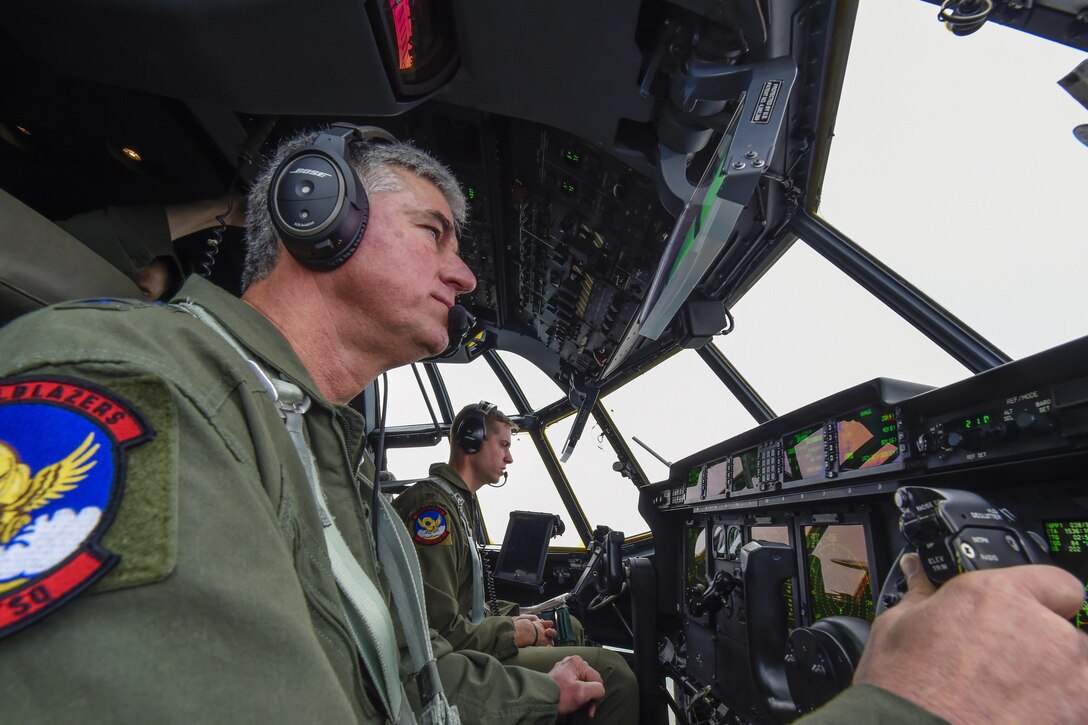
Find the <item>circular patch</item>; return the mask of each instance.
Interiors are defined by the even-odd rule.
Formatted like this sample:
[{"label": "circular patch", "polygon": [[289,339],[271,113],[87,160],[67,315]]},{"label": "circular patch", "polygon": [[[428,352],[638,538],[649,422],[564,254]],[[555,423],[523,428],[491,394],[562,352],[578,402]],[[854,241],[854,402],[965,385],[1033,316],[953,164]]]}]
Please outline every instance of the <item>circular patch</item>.
[{"label": "circular patch", "polygon": [[70,378],[42,377],[0,380],[0,637],[8,635],[61,606],[109,571],[121,558],[97,544],[111,523],[120,500],[124,479],[124,448],[153,437],[153,431],[125,400],[98,386]]},{"label": "circular patch", "polygon": [[440,507],[432,505],[418,510],[413,516],[413,538],[417,544],[432,545],[440,543],[448,537],[449,533],[448,520],[446,511]]}]

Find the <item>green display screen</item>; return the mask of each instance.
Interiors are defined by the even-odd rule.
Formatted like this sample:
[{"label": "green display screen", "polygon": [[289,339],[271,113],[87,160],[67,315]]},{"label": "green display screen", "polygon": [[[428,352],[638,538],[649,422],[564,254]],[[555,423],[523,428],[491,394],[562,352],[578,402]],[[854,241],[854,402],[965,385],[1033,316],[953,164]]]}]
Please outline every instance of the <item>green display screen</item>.
[{"label": "green display screen", "polygon": [[788,436],[783,441],[784,471],[784,481],[789,482],[808,478],[823,477],[825,473],[824,425],[814,425]]},{"label": "green display screen", "polygon": [[[1051,555],[1055,563],[1076,576],[1088,588],[1088,521],[1083,520],[1075,521],[1052,521],[1044,523],[1045,532]],[[1088,631],[1088,601],[1085,601],[1075,618],[1075,624],[1079,629]]]}]

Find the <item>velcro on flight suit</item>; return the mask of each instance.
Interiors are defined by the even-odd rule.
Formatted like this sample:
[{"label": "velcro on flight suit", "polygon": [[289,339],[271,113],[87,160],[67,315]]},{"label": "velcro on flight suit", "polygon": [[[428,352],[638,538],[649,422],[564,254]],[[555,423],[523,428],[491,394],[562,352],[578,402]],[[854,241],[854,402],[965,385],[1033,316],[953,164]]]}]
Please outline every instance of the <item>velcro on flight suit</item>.
[{"label": "velcro on flight suit", "polygon": [[153,583],[163,579],[173,571],[177,563],[178,517],[178,430],[176,410],[169,390],[161,380],[148,376],[112,379],[108,384],[109,389],[123,397],[152,422],[156,432],[155,439],[128,450],[122,498],[115,519],[102,538],[105,547],[121,556],[120,563],[89,591],[95,593]]}]

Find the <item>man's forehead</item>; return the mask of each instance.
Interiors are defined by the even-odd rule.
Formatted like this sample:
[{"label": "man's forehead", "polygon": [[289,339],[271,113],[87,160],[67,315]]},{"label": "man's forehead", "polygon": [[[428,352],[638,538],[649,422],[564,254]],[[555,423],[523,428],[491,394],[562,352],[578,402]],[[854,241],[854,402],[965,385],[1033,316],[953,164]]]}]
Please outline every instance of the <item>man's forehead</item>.
[{"label": "man's forehead", "polygon": [[507,439],[511,438],[513,431],[511,425],[507,423],[489,418],[488,425],[489,433]]}]

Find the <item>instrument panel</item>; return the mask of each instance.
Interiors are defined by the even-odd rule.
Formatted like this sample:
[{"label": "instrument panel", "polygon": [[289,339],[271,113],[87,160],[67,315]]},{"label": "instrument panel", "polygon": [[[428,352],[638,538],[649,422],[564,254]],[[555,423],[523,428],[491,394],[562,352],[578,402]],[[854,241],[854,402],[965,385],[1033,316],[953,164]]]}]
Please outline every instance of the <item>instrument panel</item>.
[{"label": "instrument panel", "polygon": [[[1082,362],[1088,354],[1087,337],[937,389],[885,378],[866,382],[763,424],[673,464],[669,480],[643,488],[640,508],[655,534],[663,642],[659,664],[680,686],[698,721],[788,722],[847,686],[875,614],[898,601],[896,587],[906,586],[894,562],[904,545],[894,493],[905,485],[969,491],[984,498],[1021,526],[1053,561],[1088,583],[1088,376]],[[1088,631],[1088,604],[1072,623]],[[987,556],[968,547],[964,555]]]}]

